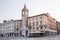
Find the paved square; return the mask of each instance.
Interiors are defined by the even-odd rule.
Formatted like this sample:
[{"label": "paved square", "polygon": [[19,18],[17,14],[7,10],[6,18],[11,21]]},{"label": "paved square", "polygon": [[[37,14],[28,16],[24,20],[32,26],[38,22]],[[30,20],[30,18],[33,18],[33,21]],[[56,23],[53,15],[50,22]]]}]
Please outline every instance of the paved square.
[{"label": "paved square", "polygon": [[30,38],[18,37],[12,37],[4,38],[0,38],[0,40],[60,40],[60,35],[56,36],[52,36],[44,37],[38,37]]}]

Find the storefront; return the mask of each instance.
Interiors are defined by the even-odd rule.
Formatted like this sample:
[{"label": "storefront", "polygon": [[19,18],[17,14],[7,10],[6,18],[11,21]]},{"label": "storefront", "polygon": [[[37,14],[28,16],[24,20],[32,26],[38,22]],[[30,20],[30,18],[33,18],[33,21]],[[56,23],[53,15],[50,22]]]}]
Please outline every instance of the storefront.
[{"label": "storefront", "polygon": [[44,33],[31,33],[30,32],[29,37],[40,37],[44,36]]}]

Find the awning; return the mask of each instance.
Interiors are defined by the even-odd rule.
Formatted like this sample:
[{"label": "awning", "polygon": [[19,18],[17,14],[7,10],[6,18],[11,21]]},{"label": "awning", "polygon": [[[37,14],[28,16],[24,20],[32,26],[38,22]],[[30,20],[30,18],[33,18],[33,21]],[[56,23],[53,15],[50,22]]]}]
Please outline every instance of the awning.
[{"label": "awning", "polygon": [[45,29],[45,31],[53,32],[57,32],[57,30]]},{"label": "awning", "polygon": [[30,31],[30,33],[44,33],[44,31],[41,31],[38,30],[34,31]]}]

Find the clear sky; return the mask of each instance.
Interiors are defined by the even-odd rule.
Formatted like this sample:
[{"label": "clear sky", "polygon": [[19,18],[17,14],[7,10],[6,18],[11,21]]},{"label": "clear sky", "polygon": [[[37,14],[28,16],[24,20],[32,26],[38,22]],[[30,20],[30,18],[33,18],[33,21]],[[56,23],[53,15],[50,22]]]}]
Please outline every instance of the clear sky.
[{"label": "clear sky", "polygon": [[23,7],[25,3],[26,5],[29,10],[29,16],[37,15],[40,14],[44,13],[48,13],[54,18],[59,21],[60,21],[60,0],[0,0],[0,22],[4,21],[2,20],[6,20],[15,19],[13,20],[21,19],[21,10]]}]

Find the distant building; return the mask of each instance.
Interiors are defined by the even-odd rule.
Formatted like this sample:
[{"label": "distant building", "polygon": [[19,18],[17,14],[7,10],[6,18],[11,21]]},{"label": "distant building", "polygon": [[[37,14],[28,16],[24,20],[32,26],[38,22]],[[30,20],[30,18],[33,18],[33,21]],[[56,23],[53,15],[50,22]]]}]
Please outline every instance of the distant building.
[{"label": "distant building", "polygon": [[4,24],[3,22],[0,29],[1,33],[0,34],[3,34],[4,36],[7,35],[12,36],[12,35],[14,32],[14,21],[12,20],[7,20],[9,21],[4,21]]},{"label": "distant building", "polygon": [[16,36],[20,36],[20,31],[22,24],[22,20],[14,20],[14,33],[15,33],[18,35]]},{"label": "distant building", "polygon": [[56,29],[57,27],[56,31],[57,29],[57,34],[60,34],[60,22],[56,21]]}]

